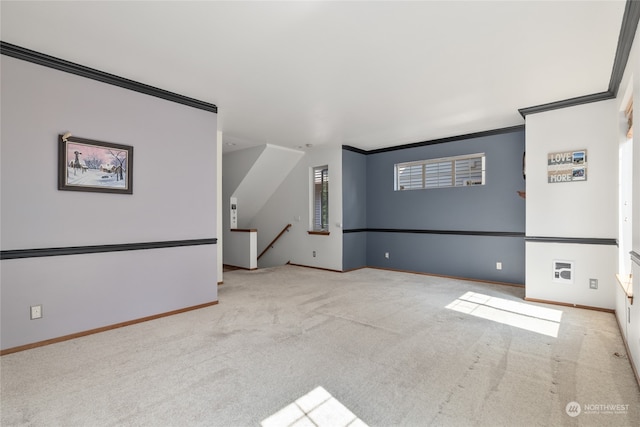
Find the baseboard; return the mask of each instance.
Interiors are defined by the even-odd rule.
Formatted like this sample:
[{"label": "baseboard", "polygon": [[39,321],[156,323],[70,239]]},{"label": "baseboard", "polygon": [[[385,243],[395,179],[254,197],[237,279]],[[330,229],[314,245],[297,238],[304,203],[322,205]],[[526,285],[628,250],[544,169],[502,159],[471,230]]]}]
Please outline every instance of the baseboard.
[{"label": "baseboard", "polygon": [[533,302],[549,304],[562,306],[578,308],[615,314],[615,310],[597,307],[569,303],[545,300],[526,297],[523,299],[529,302]]},{"label": "baseboard", "polygon": [[366,266],[361,266],[363,267],[358,267],[350,269],[344,270],[342,270],[343,273],[347,273],[360,270],[363,269],[370,268]]},{"label": "baseboard", "polygon": [[0,350],[0,356],[27,350],[48,345],[65,341],[90,335],[131,325],[161,318],[211,306],[218,304],[218,300],[211,302],[197,305],[141,318],[115,324],[89,330],[63,336],[46,340],[15,347],[2,350]]},{"label": "baseboard", "polygon": [[326,271],[346,273],[368,268],[372,269],[413,274],[454,279],[468,281],[484,283],[524,288],[524,284],[518,284],[505,282],[493,281],[479,279],[460,277],[413,271],[389,268],[369,266],[364,266],[346,270],[336,270],[293,263],[290,260],[286,265],[317,269]]},{"label": "baseboard", "polygon": [[[253,271],[258,269],[258,267],[252,268],[250,268],[239,266],[228,264],[224,264],[223,269],[224,271],[224,266],[233,268],[234,269],[238,270]],[[233,271],[232,269],[231,271]],[[229,272],[228,270],[227,272]]]},{"label": "baseboard", "polygon": [[341,270],[337,270],[319,267],[313,266],[304,265],[290,262],[289,260],[287,263],[287,265],[308,268],[326,271],[342,273],[342,271]]},{"label": "baseboard", "polygon": [[633,372],[635,376],[639,390],[640,390],[640,373],[637,369],[631,354],[625,334],[624,334],[622,326],[616,313],[614,311],[614,315],[616,319],[616,322],[619,328],[620,332],[625,348],[627,354],[627,358],[631,366]]},{"label": "baseboard", "polygon": [[494,281],[479,279],[453,276],[422,272],[389,268],[381,267],[374,267],[370,266],[361,268],[368,268],[381,270],[413,274],[445,278],[468,281],[484,283],[523,288],[524,288],[524,284]]}]

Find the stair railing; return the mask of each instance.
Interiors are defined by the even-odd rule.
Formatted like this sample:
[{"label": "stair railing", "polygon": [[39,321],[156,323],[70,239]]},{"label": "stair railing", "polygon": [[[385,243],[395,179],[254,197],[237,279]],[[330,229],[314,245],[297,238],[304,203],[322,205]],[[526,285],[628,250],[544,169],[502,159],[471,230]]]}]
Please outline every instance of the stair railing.
[{"label": "stair railing", "polygon": [[291,224],[287,224],[273,240],[260,254],[257,258],[259,260],[269,249],[273,248],[273,247],[276,242],[284,233],[289,231],[289,228],[293,225]]}]

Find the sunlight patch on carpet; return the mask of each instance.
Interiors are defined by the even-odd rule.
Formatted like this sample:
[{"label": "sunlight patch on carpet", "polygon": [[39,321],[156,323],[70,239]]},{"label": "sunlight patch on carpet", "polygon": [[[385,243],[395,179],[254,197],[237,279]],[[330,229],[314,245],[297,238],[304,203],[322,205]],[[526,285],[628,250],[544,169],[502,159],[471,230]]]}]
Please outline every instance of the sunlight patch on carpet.
[{"label": "sunlight patch on carpet", "polygon": [[468,292],[446,306],[446,308],[463,313],[505,324],[537,333],[557,338],[562,315],[562,311],[523,303],[490,296],[474,292]]},{"label": "sunlight patch on carpet", "polygon": [[322,387],[318,387],[313,390],[262,421],[261,427],[296,427],[310,426],[326,427],[367,427],[367,425],[363,422]]}]

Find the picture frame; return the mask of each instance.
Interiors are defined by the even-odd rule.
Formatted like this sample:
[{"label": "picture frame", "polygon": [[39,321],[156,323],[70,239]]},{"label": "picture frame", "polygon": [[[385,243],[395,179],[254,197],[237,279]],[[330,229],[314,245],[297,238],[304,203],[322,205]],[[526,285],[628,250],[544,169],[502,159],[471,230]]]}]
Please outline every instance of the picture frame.
[{"label": "picture frame", "polygon": [[71,136],[59,135],[58,142],[59,146],[58,155],[58,190],[110,193],[133,194],[133,147],[128,145],[105,142]]}]

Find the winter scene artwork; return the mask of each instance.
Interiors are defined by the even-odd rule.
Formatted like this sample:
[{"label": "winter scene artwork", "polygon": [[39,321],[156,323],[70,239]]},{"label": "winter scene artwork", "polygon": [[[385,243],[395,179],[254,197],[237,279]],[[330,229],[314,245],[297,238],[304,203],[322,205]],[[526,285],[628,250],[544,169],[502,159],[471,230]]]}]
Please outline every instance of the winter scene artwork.
[{"label": "winter scene artwork", "polygon": [[59,190],[87,191],[132,194],[132,165],[133,147],[72,137],[65,138],[61,136],[59,140]]}]

